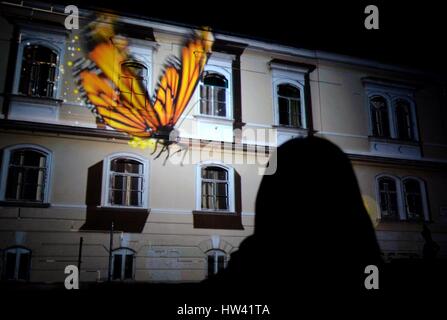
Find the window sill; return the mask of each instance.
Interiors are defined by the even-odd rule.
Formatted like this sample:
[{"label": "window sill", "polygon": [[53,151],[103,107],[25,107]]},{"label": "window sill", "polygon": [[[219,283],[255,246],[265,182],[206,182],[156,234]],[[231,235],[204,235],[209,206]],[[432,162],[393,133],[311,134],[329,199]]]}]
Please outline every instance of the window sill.
[{"label": "window sill", "polygon": [[240,230],[244,230],[242,223],[241,215],[234,212],[215,211],[197,210],[193,210],[193,218],[194,228],[215,229]]},{"label": "window sill", "polygon": [[119,206],[97,206],[97,209],[100,211],[105,211],[124,212],[133,212],[138,213],[136,212],[146,213],[150,212],[150,209],[149,208],[141,207],[137,207]]},{"label": "window sill", "polygon": [[0,206],[7,207],[25,207],[44,208],[48,208],[51,206],[50,203],[39,203],[35,202],[17,201],[0,201]]},{"label": "window sill", "polygon": [[401,140],[393,138],[387,138],[372,136],[368,136],[368,139],[373,142],[379,142],[393,144],[407,145],[414,146],[418,146],[420,145],[419,141],[413,140]]},{"label": "window sill", "polygon": [[20,94],[11,94],[10,96],[12,101],[20,101],[30,103],[39,104],[43,104],[57,106],[61,106],[64,100],[50,97],[45,97],[35,96]]},{"label": "window sill", "polygon": [[218,123],[232,124],[234,120],[228,117],[213,116],[207,115],[197,114],[192,116],[199,121],[205,121],[209,122]]}]

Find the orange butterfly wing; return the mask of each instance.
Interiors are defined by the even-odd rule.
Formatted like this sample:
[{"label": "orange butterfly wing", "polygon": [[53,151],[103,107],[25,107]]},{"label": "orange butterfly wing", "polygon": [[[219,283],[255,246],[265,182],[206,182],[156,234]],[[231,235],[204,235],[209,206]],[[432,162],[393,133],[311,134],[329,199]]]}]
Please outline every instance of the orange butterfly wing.
[{"label": "orange butterfly wing", "polygon": [[199,38],[192,40],[182,49],[181,56],[181,66],[180,70],[174,63],[169,64],[163,75],[160,79],[155,102],[154,109],[158,114],[163,126],[174,126],[177,122],[184,111],[190,100],[192,95],[196,88],[207,61],[208,55],[211,51],[213,40],[211,32],[204,31]]}]

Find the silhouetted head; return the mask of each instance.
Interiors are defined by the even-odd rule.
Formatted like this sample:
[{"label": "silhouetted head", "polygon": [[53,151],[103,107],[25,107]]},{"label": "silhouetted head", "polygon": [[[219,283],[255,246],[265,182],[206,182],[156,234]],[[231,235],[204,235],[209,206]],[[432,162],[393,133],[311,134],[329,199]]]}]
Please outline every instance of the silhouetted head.
[{"label": "silhouetted head", "polygon": [[[346,155],[335,144],[320,138],[311,137],[294,139],[283,144],[277,150],[277,170],[275,174],[264,176],[260,185],[256,201],[255,231],[254,236],[256,243],[276,256],[268,262],[273,269],[278,263],[286,268],[296,266],[295,270],[306,272],[340,272],[346,275],[357,275],[369,264],[377,264],[380,260],[380,253],[372,224],[363,203],[357,180],[350,162]],[[296,263],[287,260],[296,259]]]}]

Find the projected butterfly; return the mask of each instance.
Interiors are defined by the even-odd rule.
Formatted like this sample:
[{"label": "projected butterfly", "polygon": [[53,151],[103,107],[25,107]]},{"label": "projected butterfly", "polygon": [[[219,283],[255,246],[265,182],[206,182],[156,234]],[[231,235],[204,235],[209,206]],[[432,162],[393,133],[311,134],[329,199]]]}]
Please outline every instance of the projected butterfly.
[{"label": "projected butterfly", "polygon": [[86,57],[76,62],[73,72],[87,103],[103,123],[110,127],[134,137],[134,141],[142,141],[148,139],[155,139],[155,147],[152,155],[157,151],[158,143],[163,147],[156,157],[167,151],[165,163],[169,156],[169,146],[177,141],[178,132],[175,127],[186,108],[196,88],[211,50],[213,42],[213,34],[208,31],[203,31],[190,38],[182,49],[180,59],[173,57],[168,59],[158,83],[154,96],[150,98],[143,80],[139,77],[137,69],[127,62],[134,60],[129,52],[126,38],[115,35],[111,21],[93,23],[86,34],[87,42]]}]

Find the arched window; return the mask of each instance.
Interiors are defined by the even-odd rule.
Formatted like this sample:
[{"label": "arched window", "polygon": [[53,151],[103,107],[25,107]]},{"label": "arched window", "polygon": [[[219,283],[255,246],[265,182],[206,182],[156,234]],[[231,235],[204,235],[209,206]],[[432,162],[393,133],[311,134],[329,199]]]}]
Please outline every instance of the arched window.
[{"label": "arched window", "polygon": [[204,115],[216,116],[221,117],[227,117],[227,99],[228,81],[223,75],[213,72],[205,72],[203,76],[202,82],[200,86],[200,113]]},{"label": "arched window", "polygon": [[112,280],[127,280],[134,279],[134,265],[135,253],[132,249],[126,248],[119,248],[112,251]]},{"label": "arched window", "polygon": [[416,179],[412,178],[407,178],[403,180],[403,189],[404,193],[405,205],[406,216],[408,220],[413,220],[420,221],[424,220],[424,199],[420,181]]},{"label": "arched window", "polygon": [[3,269],[4,267],[3,278],[6,280],[29,280],[31,260],[31,252],[29,249],[22,247],[12,247],[5,250],[4,253]]},{"label": "arched window", "polygon": [[387,102],[385,98],[381,96],[374,96],[369,99],[370,103],[372,126],[372,132],[374,136],[378,137],[389,138],[390,136],[390,126],[389,121],[388,106]]},{"label": "arched window", "polygon": [[297,127],[303,127],[303,116],[301,102],[301,94],[300,89],[290,84],[281,84],[277,86],[278,111],[279,119],[279,124],[288,126]]},{"label": "arched window", "polygon": [[133,159],[123,158],[115,158],[110,163],[110,205],[127,206],[134,206],[138,207],[142,206],[143,198],[142,200],[143,192],[143,181],[144,167],[143,163]]},{"label": "arched window", "polygon": [[1,193],[2,200],[10,202],[19,202],[42,203],[48,202],[48,192],[49,174],[51,158],[51,154],[46,150],[40,147],[31,145],[19,145],[5,149],[3,158],[4,162],[2,172],[3,173]]},{"label": "arched window", "polygon": [[207,254],[208,277],[215,275],[226,267],[227,259],[225,252],[221,251],[223,250],[214,249],[208,251]]},{"label": "arched window", "polygon": [[413,131],[412,121],[411,114],[411,108],[410,104],[407,100],[403,99],[397,99],[394,103],[395,118],[396,124],[396,128],[397,138],[401,140],[414,140]]},{"label": "arched window", "polygon": [[23,52],[21,68],[20,72],[19,93],[31,96],[50,97],[54,97],[58,57],[56,52],[42,45],[31,44],[24,47]]},{"label": "arched window", "polygon": [[206,210],[219,210],[228,211],[230,208],[229,181],[229,175],[228,170],[221,167],[215,166],[207,166],[201,168],[201,209]]},{"label": "arched window", "polygon": [[134,61],[125,62],[121,65],[120,86],[120,95],[128,101],[132,101],[132,99],[145,99],[145,93],[147,86],[147,79],[148,71],[146,67],[142,64]]},{"label": "arched window", "polygon": [[381,218],[388,220],[398,220],[399,216],[398,197],[398,191],[397,187],[396,182],[393,178],[389,177],[381,177],[378,179],[379,195],[379,201],[381,214]]}]

